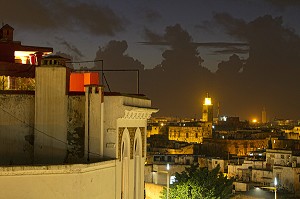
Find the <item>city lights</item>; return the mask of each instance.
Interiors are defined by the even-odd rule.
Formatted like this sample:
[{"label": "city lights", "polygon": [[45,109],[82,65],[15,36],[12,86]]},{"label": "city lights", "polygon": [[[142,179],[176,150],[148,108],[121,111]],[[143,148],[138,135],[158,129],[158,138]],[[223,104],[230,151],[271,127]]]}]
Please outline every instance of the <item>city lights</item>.
[{"label": "city lights", "polygon": [[206,97],[204,103],[204,105],[212,105],[211,98]]}]

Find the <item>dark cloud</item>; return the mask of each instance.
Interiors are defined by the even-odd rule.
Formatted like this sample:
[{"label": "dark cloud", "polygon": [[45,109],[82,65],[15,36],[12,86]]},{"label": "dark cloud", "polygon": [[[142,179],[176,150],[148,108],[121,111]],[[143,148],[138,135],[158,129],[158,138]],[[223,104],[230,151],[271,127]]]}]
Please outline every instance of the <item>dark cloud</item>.
[{"label": "dark cloud", "polygon": [[113,10],[106,6],[93,3],[87,3],[75,1],[70,2],[65,0],[60,1],[58,0],[49,1],[43,0],[32,0],[28,1],[18,0],[12,0],[8,3],[2,3],[0,7],[0,12],[2,16],[2,20],[6,23],[19,25],[29,29],[63,29],[67,28],[71,30],[82,30],[97,35],[107,35],[112,36],[117,32],[124,30],[124,19],[118,16]]},{"label": "dark cloud", "polygon": [[264,0],[267,2],[273,4],[273,5],[282,9],[283,9],[290,6],[300,6],[300,1],[298,0]]},{"label": "dark cloud", "polygon": [[[293,102],[300,100],[300,96],[294,92],[297,88],[297,76],[300,72],[299,63],[300,65],[300,38],[294,31],[288,28],[284,27],[282,17],[273,17],[269,15],[261,16],[250,22],[246,22],[223,13],[215,16],[220,25],[224,27],[227,33],[237,39],[243,39],[249,43],[249,57],[242,66],[242,73],[233,73],[232,70],[237,71],[238,65],[230,60],[219,65],[218,74],[215,84],[215,88],[224,96],[223,103],[227,108],[228,113],[238,107],[244,110],[241,114],[245,114],[265,105],[268,107],[270,115],[279,114],[284,118],[291,114],[293,118],[298,118],[298,113],[294,110],[299,110],[300,105]],[[235,104],[232,103],[232,99],[235,99]],[[236,74],[233,78],[231,74]],[[225,97],[229,94],[230,98]]]},{"label": "dark cloud", "polygon": [[159,43],[164,42],[164,40],[163,36],[159,35],[160,34],[155,33],[149,29],[148,28],[144,28],[144,36],[147,41],[149,41],[149,43]]},{"label": "dark cloud", "polygon": [[222,24],[225,28],[225,30],[227,33],[228,34],[235,37],[238,37],[238,39],[245,40],[246,38],[247,31],[246,27],[246,23],[245,21],[241,19],[237,19],[231,16],[230,14],[226,13],[218,13],[214,15],[214,19],[218,24]]},{"label": "dark cloud", "polygon": [[120,17],[115,14],[109,7],[95,4],[81,2],[83,3],[74,3],[61,5],[62,11],[61,9],[61,14],[67,19],[75,26],[79,26],[81,30],[84,29],[89,32],[96,35],[108,35],[113,36],[117,32],[124,30],[124,25]]},{"label": "dark cloud", "polygon": [[[240,42],[200,42],[191,42],[191,44],[197,47],[217,48],[221,48],[238,47],[248,47],[248,43]],[[153,45],[170,46],[171,44],[172,43],[165,41],[163,41],[162,37],[158,38],[157,36],[157,39],[152,40],[154,41],[149,41],[137,42],[143,45]],[[159,40],[160,39],[162,40]]]},{"label": "dark cloud", "polygon": [[11,24],[13,25],[14,24],[28,28],[43,28],[48,27],[50,28],[57,27],[56,22],[52,16],[51,18],[51,11],[45,7],[45,5],[43,1],[35,0],[26,1],[20,0],[12,0],[8,2],[4,2],[4,0],[1,1],[0,11],[1,15],[1,19],[5,23]]},{"label": "dark cloud", "polygon": [[244,63],[243,62],[236,54],[232,54],[234,55],[230,56],[228,61],[222,61],[222,62],[218,64],[218,70],[216,72],[217,76],[219,74],[227,75],[231,75],[236,74],[240,72],[242,68]]},{"label": "dark cloud", "polygon": [[[104,70],[136,70],[143,71],[144,66],[139,60],[135,59],[127,54],[126,53],[128,46],[127,41],[120,41],[112,40],[104,47],[99,47],[98,51],[97,51],[95,60],[104,60],[102,64],[98,62],[93,69],[101,69],[103,64]],[[110,87],[111,92],[112,91],[124,92],[131,93],[136,93],[137,87],[137,71],[122,71],[120,72],[105,72],[105,77],[107,81],[107,85],[105,82],[105,88],[107,92]]]},{"label": "dark cloud", "polygon": [[[210,78],[212,74],[201,65],[203,61],[189,33],[178,24],[166,27],[164,33],[160,42],[168,45],[167,49],[162,52],[163,61],[153,69],[144,71],[141,78],[142,88],[142,92],[146,94],[153,100],[153,106],[161,108],[159,115],[168,116],[177,116],[182,117],[187,115],[194,117],[200,108],[198,102],[199,93],[204,92],[211,86],[205,86],[204,82]],[[189,115],[192,111],[193,114]]]},{"label": "dark cloud", "polygon": [[73,69],[74,69],[74,67],[72,63],[70,63],[74,61],[74,60],[73,56],[72,56],[69,54],[58,51],[58,52],[55,53],[55,54],[65,58],[69,59],[69,60],[66,64],[67,67]]},{"label": "dark cloud", "polygon": [[298,61],[297,57],[299,52],[299,36],[295,34],[293,30],[290,29],[283,26],[283,22],[282,17],[274,17],[267,15],[260,17],[248,23],[234,18],[228,14],[217,14],[215,17],[219,23],[226,29],[228,34],[239,39],[242,38],[248,42],[250,47],[250,61],[255,60],[255,66],[247,67],[249,71],[256,71],[257,69],[264,70],[264,73],[269,73],[280,69],[283,65],[287,64],[283,62],[289,61],[288,65],[294,67]]},{"label": "dark cloud", "polygon": [[77,61],[84,57],[84,56],[80,50],[78,48],[72,44],[71,44],[62,38],[58,37],[55,37],[55,38],[59,44],[65,47],[66,51],[73,55],[72,57]]},{"label": "dark cloud", "polygon": [[249,49],[247,48],[239,48],[232,46],[228,46],[227,48],[218,50],[214,50],[213,53],[214,55],[221,54],[245,54],[249,53]]},{"label": "dark cloud", "polygon": [[[142,80],[143,92],[153,100],[153,105],[160,108],[158,115],[163,116],[176,115],[193,117],[192,114],[194,110],[197,114],[201,108],[201,101],[200,96],[207,92],[213,97],[214,103],[220,102],[221,106],[221,114],[232,115],[237,115],[243,118],[249,118],[249,114],[254,113],[259,113],[265,105],[268,111],[268,118],[271,119],[276,116],[284,118],[288,117],[293,118],[299,118],[299,114],[300,104],[295,102],[300,100],[300,94],[294,91],[298,90],[298,75],[300,72],[300,37],[292,30],[284,26],[282,17],[273,17],[269,15],[262,16],[248,22],[241,19],[237,19],[230,15],[225,13],[221,13],[214,16],[215,23],[223,28],[233,39],[243,41],[234,43],[198,43],[194,42],[190,35],[179,25],[166,27],[163,38],[141,42],[145,45],[163,45],[168,47],[162,52],[163,60],[155,69],[144,71]],[[232,54],[227,61],[223,61],[219,63],[217,71],[212,74],[201,65],[202,60],[197,49],[198,47],[215,48],[215,53]],[[249,57],[243,61],[237,54],[243,54],[249,52]]]},{"label": "dark cloud", "polygon": [[162,18],[161,14],[157,11],[148,9],[145,11],[145,17],[146,21],[152,23],[157,21]]},{"label": "dark cloud", "polygon": [[197,29],[201,29],[199,30],[204,31],[211,33],[214,33],[214,29],[216,28],[215,24],[211,21],[207,20],[205,20],[200,23],[201,24],[195,25],[196,30]]}]

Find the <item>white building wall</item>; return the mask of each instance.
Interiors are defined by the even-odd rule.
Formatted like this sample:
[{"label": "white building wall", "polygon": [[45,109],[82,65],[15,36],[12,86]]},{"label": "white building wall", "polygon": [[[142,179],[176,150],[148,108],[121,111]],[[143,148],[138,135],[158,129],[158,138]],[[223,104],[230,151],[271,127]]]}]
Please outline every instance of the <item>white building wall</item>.
[{"label": "white building wall", "polygon": [[67,116],[68,98],[66,94],[66,80],[67,72],[65,67],[50,67],[42,66],[36,68],[36,79],[35,102],[35,136],[34,157],[36,163],[63,163],[66,157],[67,147]]},{"label": "white building wall", "polygon": [[[117,196],[121,196],[121,190],[124,186],[130,192],[122,194],[130,199],[133,198],[144,198],[144,167],[146,155],[146,138],[147,120],[153,111],[151,108],[151,100],[145,99],[122,96],[104,96],[104,135],[103,133],[104,144],[103,154],[108,157],[117,158],[117,179],[116,192]],[[138,137],[141,154],[139,157],[135,156],[135,141]],[[122,169],[128,166],[128,174],[126,173],[122,176]],[[135,184],[137,182],[136,187],[139,187],[140,191],[136,192]],[[122,150],[130,153],[123,155]],[[126,142],[124,150],[122,146],[124,141]],[[123,157],[124,157],[127,164],[123,163]],[[135,158],[138,158],[139,161],[135,161]],[[126,182],[124,185],[124,178]],[[142,172],[138,172],[139,169]],[[139,196],[136,195],[138,192]]]},{"label": "white building wall", "polygon": [[0,167],[0,198],[37,199],[43,198],[44,199],[102,199],[118,199],[120,198],[115,196],[116,180],[116,175],[115,171],[116,167],[114,159],[111,161],[101,162],[87,165],[87,164],[64,165],[54,166],[35,166],[13,167]]},{"label": "white building wall", "polygon": [[212,159],[212,169],[216,168],[219,164],[220,166],[220,172],[224,173],[225,172],[225,168],[227,163],[228,162],[222,159]]},{"label": "white building wall", "polygon": [[287,167],[277,166],[273,168],[273,179],[277,178],[278,183],[278,187],[283,188],[291,192],[294,192],[294,180],[297,176],[294,175],[293,168],[291,167]]},{"label": "white building wall", "polygon": [[252,172],[252,177],[251,175],[252,182],[255,182],[262,183],[262,185],[266,186],[270,186],[272,185],[270,184],[274,182],[274,178],[273,173],[272,171],[263,170],[259,170],[253,169]]},{"label": "white building wall", "polygon": [[[169,176],[171,179],[171,176],[175,176],[175,174],[176,172],[180,173],[184,171],[185,171],[186,167],[190,167],[191,166],[183,165],[174,165],[170,164],[169,167],[169,171],[167,170],[167,166],[166,164],[162,165],[154,164],[153,166],[152,164],[153,169],[153,173],[151,170],[152,176],[152,180],[154,184],[166,185],[167,183],[167,172],[169,172]],[[148,172],[150,171],[148,170],[147,170]],[[170,182],[171,184],[171,181]]]},{"label": "white building wall", "polygon": [[85,87],[85,155],[87,159],[92,160],[96,160],[101,158],[103,154],[103,147],[102,128],[103,124],[102,123],[102,109],[101,111],[102,105],[101,107],[102,101],[102,88],[99,86],[88,86],[90,87]]}]

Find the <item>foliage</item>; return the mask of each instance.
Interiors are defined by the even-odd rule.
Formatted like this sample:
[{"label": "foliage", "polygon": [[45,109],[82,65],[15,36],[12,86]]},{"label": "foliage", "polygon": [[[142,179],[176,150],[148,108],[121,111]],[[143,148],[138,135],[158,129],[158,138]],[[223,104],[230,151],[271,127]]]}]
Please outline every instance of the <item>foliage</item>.
[{"label": "foliage", "polygon": [[[210,171],[206,168],[201,168],[197,165],[193,165],[187,168],[181,173],[175,173],[176,178],[176,182],[172,185],[170,185],[169,194],[169,199],[200,199],[198,198],[205,199],[226,199],[230,197],[232,188],[233,179],[227,179],[220,170],[219,164],[217,167]],[[161,198],[166,198],[166,188],[164,188]]]}]

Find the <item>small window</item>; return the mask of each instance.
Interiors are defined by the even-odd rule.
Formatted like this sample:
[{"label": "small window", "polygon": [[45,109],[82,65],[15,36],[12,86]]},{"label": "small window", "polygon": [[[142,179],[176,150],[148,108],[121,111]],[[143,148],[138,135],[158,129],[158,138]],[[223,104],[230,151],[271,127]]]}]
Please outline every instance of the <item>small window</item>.
[{"label": "small window", "polygon": [[281,155],[281,159],[284,159],[284,155]]},{"label": "small window", "polygon": [[186,134],[186,138],[189,138],[189,134],[187,132]]},{"label": "small window", "polygon": [[196,132],[195,137],[198,138],[198,133],[197,134]]}]

